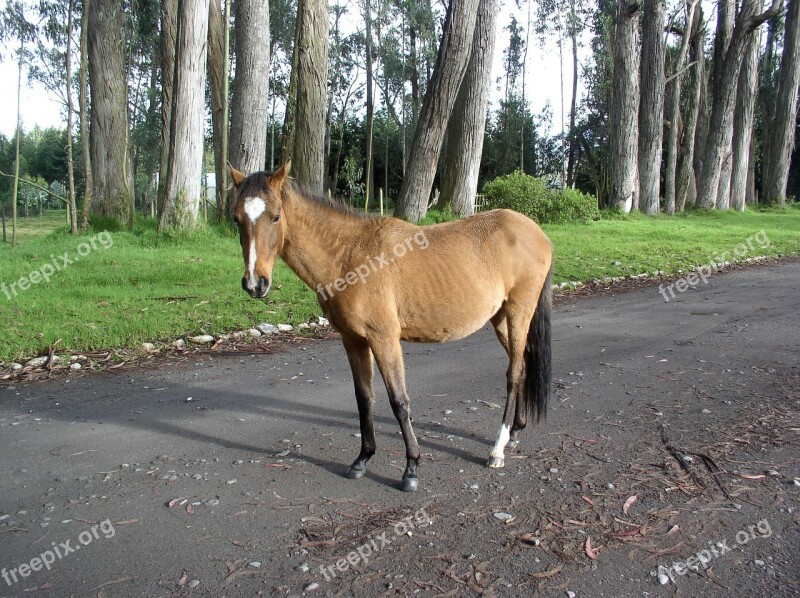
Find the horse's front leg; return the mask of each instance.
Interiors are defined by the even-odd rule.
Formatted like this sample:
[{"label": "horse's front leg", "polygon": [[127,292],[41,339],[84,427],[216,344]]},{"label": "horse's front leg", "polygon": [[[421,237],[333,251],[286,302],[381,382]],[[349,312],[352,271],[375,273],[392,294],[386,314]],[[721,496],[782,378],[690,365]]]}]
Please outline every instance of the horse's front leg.
[{"label": "horse's front leg", "polygon": [[410,401],[406,391],[402,350],[399,337],[386,335],[370,340],[370,345],[385,383],[392,409],[400,425],[405,445],[407,458],[407,465],[403,475],[401,489],[408,492],[412,492],[418,489],[418,479],[416,471],[420,456],[419,446],[411,425],[410,408]]},{"label": "horse's front leg", "polygon": [[376,447],[372,416],[372,406],[374,401],[373,384],[373,365],[372,356],[369,346],[365,340],[343,336],[343,343],[345,347],[353,376],[356,398],[358,406],[362,446],[358,457],[352,464],[346,474],[346,478],[355,479],[360,478],[365,474],[367,461],[376,453]]}]

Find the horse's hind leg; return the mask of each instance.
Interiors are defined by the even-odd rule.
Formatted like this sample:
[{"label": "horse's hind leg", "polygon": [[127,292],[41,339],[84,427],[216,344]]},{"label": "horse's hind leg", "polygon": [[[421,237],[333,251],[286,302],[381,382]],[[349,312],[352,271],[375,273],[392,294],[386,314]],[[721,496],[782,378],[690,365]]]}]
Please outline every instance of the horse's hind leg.
[{"label": "horse's hind leg", "polygon": [[385,383],[392,409],[400,425],[406,449],[407,465],[402,478],[402,490],[412,492],[418,489],[418,479],[416,470],[420,455],[419,446],[411,425],[410,408],[410,401],[406,391],[402,350],[399,337],[390,337],[382,336],[371,340],[370,345]]},{"label": "horse's hind leg", "polygon": [[502,425],[498,437],[486,465],[492,468],[500,468],[504,466],[504,452],[511,439],[512,428],[516,433],[519,408],[518,396],[521,386],[524,373],[524,354],[529,324],[532,312],[523,305],[517,305],[507,302],[502,310],[504,315],[501,321],[500,312],[491,320],[502,343],[503,337],[499,328],[502,323],[506,323],[507,333],[507,344],[503,343],[509,355],[509,365],[507,371],[507,396]]},{"label": "horse's hind leg", "polygon": [[361,478],[366,470],[366,464],[376,451],[376,447],[372,416],[372,409],[374,398],[372,381],[373,377],[373,368],[372,355],[368,344],[362,339],[343,336],[343,341],[352,371],[359,414],[362,445],[359,455],[347,471],[346,476],[351,479]]}]

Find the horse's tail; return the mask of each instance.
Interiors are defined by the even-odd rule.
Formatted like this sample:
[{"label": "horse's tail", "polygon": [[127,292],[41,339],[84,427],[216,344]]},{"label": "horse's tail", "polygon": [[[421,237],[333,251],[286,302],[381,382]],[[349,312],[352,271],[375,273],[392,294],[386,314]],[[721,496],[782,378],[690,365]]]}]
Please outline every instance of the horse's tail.
[{"label": "horse's tail", "polygon": [[551,328],[552,276],[553,268],[552,264],[543,285],[535,311],[530,324],[526,347],[526,373],[525,386],[522,398],[525,404],[529,419],[539,421],[545,417],[551,388]]}]

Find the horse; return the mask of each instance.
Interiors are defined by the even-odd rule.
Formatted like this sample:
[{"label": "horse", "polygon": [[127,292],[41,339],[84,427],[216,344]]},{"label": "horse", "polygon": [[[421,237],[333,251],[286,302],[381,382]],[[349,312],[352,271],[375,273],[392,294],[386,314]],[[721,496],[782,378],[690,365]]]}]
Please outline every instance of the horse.
[{"label": "horse", "polygon": [[492,468],[504,467],[504,448],[516,446],[529,418],[539,420],[545,417],[551,384],[551,289],[553,254],[550,240],[534,221],[512,210],[496,209],[458,220],[423,227],[395,218],[363,215],[306,192],[290,179],[291,160],[273,173],[258,172],[247,175],[228,165],[236,194],[233,217],[239,232],[245,266],[241,286],[253,299],[265,298],[270,290],[274,265],[279,256],[317,295],[318,303],[333,329],[340,334],[353,376],[361,433],[361,450],[345,475],[351,479],[361,478],[376,448],[373,420],[373,358],[386,385],[390,404],[401,429],[406,451],[406,465],[400,488],[410,492],[418,490],[419,447],[411,423],[410,401],[407,393],[401,341],[439,343],[464,338],[490,322],[508,356],[506,399],[501,428],[486,465]]}]

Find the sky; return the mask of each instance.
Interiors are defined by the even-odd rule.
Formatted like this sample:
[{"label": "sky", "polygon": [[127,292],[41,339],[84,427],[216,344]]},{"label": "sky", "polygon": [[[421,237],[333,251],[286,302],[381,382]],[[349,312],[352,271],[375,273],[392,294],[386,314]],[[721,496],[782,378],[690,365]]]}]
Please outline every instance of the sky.
[{"label": "sky", "polygon": [[[532,33],[529,44],[528,63],[526,71],[526,92],[532,112],[536,114],[540,113],[549,101],[552,108],[553,126],[552,135],[561,131],[561,99],[560,94],[561,76],[558,47],[555,38],[550,38],[544,48],[540,47],[539,41]],[[65,112],[57,98],[37,83],[29,84],[24,70],[21,106],[23,129],[28,131],[37,125],[42,128],[52,127],[65,128]],[[0,64],[0,132],[8,138],[13,137],[16,126],[17,104],[17,66],[12,52],[3,52],[3,60]],[[491,82],[491,99],[494,109],[502,95],[496,82],[497,78],[503,76],[503,52],[508,42],[508,33],[504,31],[513,10],[522,24],[528,17],[511,2],[502,9],[498,23],[493,72]],[[564,54],[565,110],[569,110],[569,98],[572,75],[571,57],[569,53]],[[579,99],[583,88],[579,82]],[[568,111],[564,118],[568,120]]]}]

